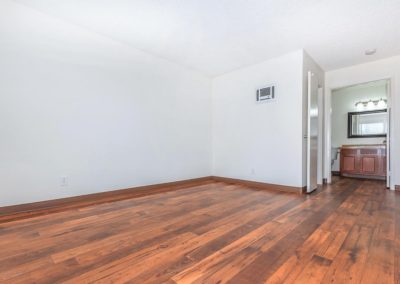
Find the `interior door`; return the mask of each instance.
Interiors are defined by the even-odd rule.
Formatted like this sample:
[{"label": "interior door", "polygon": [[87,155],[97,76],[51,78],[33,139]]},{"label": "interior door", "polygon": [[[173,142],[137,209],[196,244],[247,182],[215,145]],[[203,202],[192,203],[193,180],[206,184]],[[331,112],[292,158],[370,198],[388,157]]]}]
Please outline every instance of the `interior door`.
[{"label": "interior door", "polygon": [[308,101],[307,134],[307,192],[311,192],[317,188],[318,170],[318,129],[319,123],[318,100],[318,84],[317,79],[312,72],[308,72]]},{"label": "interior door", "polygon": [[386,89],[388,101],[387,113],[388,119],[387,118],[388,123],[386,141],[386,184],[387,188],[394,189],[392,185],[391,184],[391,159],[390,161],[391,155],[391,147],[390,149],[391,143],[391,121],[392,117],[391,102],[392,104],[391,97],[391,82],[389,79],[387,82]]}]

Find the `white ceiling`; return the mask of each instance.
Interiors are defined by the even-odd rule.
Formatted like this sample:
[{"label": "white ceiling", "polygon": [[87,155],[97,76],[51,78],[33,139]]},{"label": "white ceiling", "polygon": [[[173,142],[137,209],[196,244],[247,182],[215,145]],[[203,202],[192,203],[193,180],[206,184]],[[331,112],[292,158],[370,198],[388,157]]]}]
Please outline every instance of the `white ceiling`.
[{"label": "white ceiling", "polygon": [[[303,48],[326,70],[334,69],[400,54],[400,0],[230,0],[41,0],[14,0],[17,2],[85,28],[133,47],[180,64],[197,69],[208,75],[217,75]],[[377,54],[370,56],[364,55],[364,50],[377,47]]]}]

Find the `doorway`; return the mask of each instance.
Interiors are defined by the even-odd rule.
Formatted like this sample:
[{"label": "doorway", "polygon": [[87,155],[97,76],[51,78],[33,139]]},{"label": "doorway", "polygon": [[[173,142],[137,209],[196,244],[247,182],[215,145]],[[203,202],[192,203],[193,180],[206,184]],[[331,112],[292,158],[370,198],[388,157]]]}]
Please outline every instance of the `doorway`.
[{"label": "doorway", "polygon": [[391,117],[390,113],[391,109],[390,91],[391,81],[387,79],[373,81],[335,88],[331,89],[328,93],[326,109],[328,109],[330,114],[327,118],[325,139],[327,139],[324,164],[326,168],[325,175],[329,183],[334,175],[361,178],[377,179],[386,180],[387,188],[391,188],[390,177],[391,162],[390,159],[390,132],[391,128],[390,123]]}]

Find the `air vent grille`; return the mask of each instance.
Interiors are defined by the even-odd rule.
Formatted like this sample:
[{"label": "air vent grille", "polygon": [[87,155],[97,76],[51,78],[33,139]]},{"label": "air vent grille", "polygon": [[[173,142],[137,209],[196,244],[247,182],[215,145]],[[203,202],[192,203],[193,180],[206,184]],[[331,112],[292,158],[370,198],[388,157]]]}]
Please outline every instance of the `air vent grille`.
[{"label": "air vent grille", "polygon": [[258,102],[262,102],[275,100],[275,86],[270,86],[262,88],[261,88],[256,91],[256,101]]}]

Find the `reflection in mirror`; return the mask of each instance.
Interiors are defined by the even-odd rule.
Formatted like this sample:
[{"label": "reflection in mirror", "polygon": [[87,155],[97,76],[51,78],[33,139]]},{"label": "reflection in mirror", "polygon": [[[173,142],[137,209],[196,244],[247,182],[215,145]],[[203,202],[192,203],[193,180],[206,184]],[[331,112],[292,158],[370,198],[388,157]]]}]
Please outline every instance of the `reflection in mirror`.
[{"label": "reflection in mirror", "polygon": [[353,138],[376,137],[386,137],[387,131],[387,112],[385,108],[384,110],[380,110],[359,112],[348,112],[348,138]]}]

